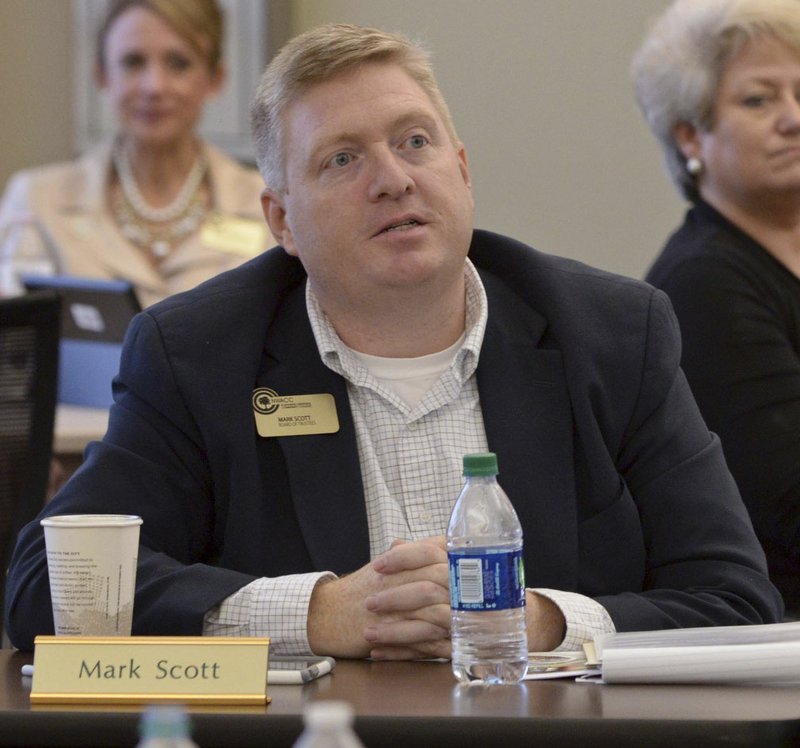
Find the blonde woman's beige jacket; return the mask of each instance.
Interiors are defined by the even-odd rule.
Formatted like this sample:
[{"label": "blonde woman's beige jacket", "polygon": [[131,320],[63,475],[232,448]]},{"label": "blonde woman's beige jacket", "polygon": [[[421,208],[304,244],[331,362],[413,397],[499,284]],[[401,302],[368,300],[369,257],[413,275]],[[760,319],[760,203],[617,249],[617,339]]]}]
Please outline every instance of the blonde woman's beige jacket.
[{"label": "blonde woman's beige jacket", "polygon": [[1,280],[7,293],[19,272],[44,272],[105,279],[124,279],[133,283],[142,306],[147,306],[172,294],[189,288],[254,256],[275,243],[264,220],[260,205],[260,193],[265,184],[257,170],[244,167],[208,144],[203,145],[208,161],[214,208],[200,229],[180,243],[157,269],[152,265],[143,251],[123,236],[110,211],[106,187],[111,168],[111,143],[105,143],[91,149],[74,161],[49,165],[19,172],[9,180],[0,209],[0,262],[6,270]]}]

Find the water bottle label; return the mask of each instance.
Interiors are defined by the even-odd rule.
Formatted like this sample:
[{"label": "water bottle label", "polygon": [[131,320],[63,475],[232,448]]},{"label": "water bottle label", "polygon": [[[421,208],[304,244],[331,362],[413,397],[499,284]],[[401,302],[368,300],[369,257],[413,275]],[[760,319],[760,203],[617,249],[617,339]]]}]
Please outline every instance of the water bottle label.
[{"label": "water bottle label", "polygon": [[525,603],[525,588],[524,565],[521,549],[512,551],[473,553],[448,553],[449,567],[451,608],[459,610],[497,610],[523,607]]}]

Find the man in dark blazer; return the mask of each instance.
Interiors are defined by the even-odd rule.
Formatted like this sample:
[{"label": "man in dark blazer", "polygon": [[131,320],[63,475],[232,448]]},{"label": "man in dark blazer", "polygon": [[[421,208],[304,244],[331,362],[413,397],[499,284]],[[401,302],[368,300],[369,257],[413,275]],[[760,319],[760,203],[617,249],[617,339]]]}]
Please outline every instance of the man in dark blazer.
[{"label": "man in dark blazer", "polygon": [[[433,392],[479,341],[474,370],[451,394],[452,401],[425,414],[450,433],[443,442],[497,452],[502,480],[524,527],[529,648],[571,647],[601,631],[770,622],[780,620],[782,605],[717,441],[700,417],[681,370],[678,328],[665,295],[644,284],[537,252],[515,241],[472,228],[472,196],[466,158],[422,52],[402,38],[359,27],[327,26],[292,40],[266,71],[252,110],[266,217],[281,245],[239,268],[142,312],[128,330],[107,435],[87,450],[85,463],[43,513],[123,513],[143,516],[133,630],[135,634],[247,633],[273,636],[276,651],[390,658],[449,656],[449,596],[443,524],[425,538],[408,512],[408,532],[386,547],[374,548],[378,528],[393,508],[381,481],[393,466],[373,457],[380,430],[369,427],[374,410],[401,411],[400,427],[411,440],[420,421],[380,384],[370,361],[414,360],[454,351]],[[9,574],[6,614],[9,636],[22,649],[53,629],[43,535],[36,521],[22,531]],[[449,455],[431,490],[430,505],[452,506],[459,481],[459,459]],[[310,413],[323,427],[282,426],[277,413]],[[448,410],[466,406],[470,437],[455,432]],[[272,628],[285,625],[302,631],[295,639]],[[414,460],[400,465],[414,479],[418,466]]]}]

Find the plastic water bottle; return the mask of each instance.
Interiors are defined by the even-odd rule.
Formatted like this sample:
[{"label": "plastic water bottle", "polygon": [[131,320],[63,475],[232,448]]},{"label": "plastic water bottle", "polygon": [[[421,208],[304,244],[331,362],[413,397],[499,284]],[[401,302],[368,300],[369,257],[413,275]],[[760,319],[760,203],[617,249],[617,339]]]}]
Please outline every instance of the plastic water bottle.
[{"label": "plastic water bottle", "polygon": [[494,452],[464,455],[463,462],[464,486],[453,509],[447,532],[451,605],[452,670],[459,682],[481,681],[494,684],[511,684],[520,682],[527,670],[528,652],[525,618],[525,584],[522,551],[523,543],[522,530],[514,508],[497,481],[497,458]]},{"label": "plastic water bottle", "polygon": [[352,708],[347,702],[330,700],[312,702],[305,707],[303,717],[305,728],[292,748],[365,748],[352,728],[354,713]]},{"label": "plastic water bottle", "polygon": [[182,706],[174,706],[153,706],[144,711],[139,723],[140,742],[137,744],[137,748],[200,748],[190,737],[190,724],[188,714]]}]

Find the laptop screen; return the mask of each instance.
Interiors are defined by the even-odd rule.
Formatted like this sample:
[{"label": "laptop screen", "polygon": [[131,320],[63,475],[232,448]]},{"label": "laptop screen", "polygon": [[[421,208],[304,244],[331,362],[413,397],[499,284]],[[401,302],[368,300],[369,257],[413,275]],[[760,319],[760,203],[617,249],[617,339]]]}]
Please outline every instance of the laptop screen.
[{"label": "laptop screen", "polygon": [[111,382],[118,371],[123,339],[130,321],[141,308],[131,284],[126,281],[92,279],[64,276],[43,276],[23,275],[22,281],[27,291],[49,289],[58,292],[62,299],[62,306],[59,365],[58,400],[63,403],[108,409],[112,403]]},{"label": "laptop screen", "polygon": [[126,330],[132,318],[141,308],[132,285],[128,281],[98,279],[64,276],[23,275],[22,280],[26,290],[50,289],[58,292],[62,299],[62,312],[61,333],[62,338],[118,343],[122,342]]}]

